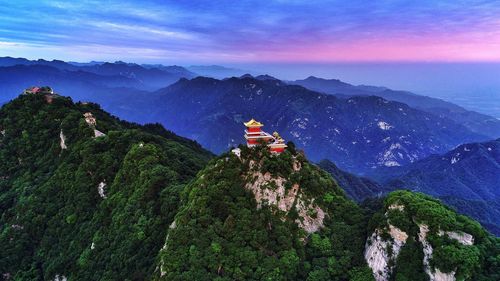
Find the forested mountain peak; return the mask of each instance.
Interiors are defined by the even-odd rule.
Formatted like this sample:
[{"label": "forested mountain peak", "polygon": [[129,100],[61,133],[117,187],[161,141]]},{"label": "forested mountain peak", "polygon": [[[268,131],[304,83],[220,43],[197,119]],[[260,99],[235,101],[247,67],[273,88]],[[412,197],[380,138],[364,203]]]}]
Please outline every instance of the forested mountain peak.
[{"label": "forested mountain peak", "polygon": [[226,153],[210,162],[207,166],[186,189],[183,196],[183,205],[170,228],[161,256],[157,278],[163,280],[181,279],[186,280],[235,280],[322,280],[333,279],[346,280],[358,275],[371,279],[371,274],[362,257],[364,238],[364,217],[360,208],[353,202],[347,199],[342,191],[327,173],[307,161],[303,154],[294,151],[293,146],[289,144],[289,148],[280,155],[271,154],[266,147],[249,148],[241,146],[241,156]]},{"label": "forested mountain peak", "polygon": [[0,111],[0,253],[0,278],[7,280],[53,280],[57,278],[75,280],[145,280],[154,272],[154,261],[166,234],[166,230],[177,210],[179,194],[183,187],[212,156],[195,142],[177,136],[158,125],[141,126],[121,121],[100,109],[98,105],[90,103],[73,103],[70,98],[57,96],[50,103],[42,94],[25,94],[4,105]]}]

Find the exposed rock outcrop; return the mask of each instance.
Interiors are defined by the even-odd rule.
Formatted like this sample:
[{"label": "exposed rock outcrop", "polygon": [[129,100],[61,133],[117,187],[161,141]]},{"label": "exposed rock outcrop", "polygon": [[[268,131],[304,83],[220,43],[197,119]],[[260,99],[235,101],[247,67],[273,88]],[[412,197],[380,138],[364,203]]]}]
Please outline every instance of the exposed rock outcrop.
[{"label": "exposed rock outcrop", "polygon": [[[365,249],[365,259],[372,271],[376,281],[388,281],[391,273],[392,273],[393,267],[391,261],[395,261],[405,243],[408,238],[408,234],[394,226],[389,224],[389,229],[378,229],[371,235],[366,244]],[[391,238],[386,241],[382,238],[382,232],[388,232]]]},{"label": "exposed rock outcrop", "polygon": [[93,129],[94,131],[94,138],[100,137],[106,135],[104,133],[96,129],[96,125],[97,123],[96,119],[91,112],[87,112],[82,115],[85,117],[85,120],[89,127]]},{"label": "exposed rock outcrop", "polygon": [[[464,232],[448,231],[444,233],[451,239],[455,239],[456,240],[460,243],[464,245],[473,245],[474,243],[474,237],[470,234]],[[443,232],[441,232],[440,231],[440,235],[444,235],[443,234]]]},{"label": "exposed rock outcrop", "polygon": [[60,146],[62,150],[66,150],[67,149],[66,140],[66,139],[63,133],[62,128],[60,131]]},{"label": "exposed rock outcrop", "polygon": [[[425,224],[420,224],[419,227],[419,235],[418,233],[419,240],[423,247],[424,257],[423,263],[425,272],[429,275],[429,281],[455,281],[455,270],[448,273],[441,272],[438,268],[433,269],[430,265],[430,260],[432,257],[433,252],[433,248],[427,240],[427,235],[429,231],[429,227]],[[463,232],[439,231],[437,234],[441,236],[446,234],[450,239],[454,239],[464,245],[473,245],[474,239],[472,235]]]},{"label": "exposed rock outcrop", "polygon": [[381,236],[375,231],[368,240],[366,246],[365,254],[365,258],[369,266],[372,270],[376,281],[388,280],[390,271],[388,266],[389,260],[387,249],[389,245],[388,241],[382,240]]},{"label": "exposed rock outcrop", "polygon": [[54,277],[54,281],[67,281],[67,277],[66,277],[63,275],[57,275]]},{"label": "exposed rock outcrop", "polygon": [[105,193],[105,191],[106,183],[104,182],[100,182],[98,186],[98,192],[101,198],[106,199],[107,197]]},{"label": "exposed rock outcrop", "polygon": [[323,225],[323,221],[325,217],[325,212],[319,207],[314,205],[313,200],[309,203],[305,203],[300,197],[297,201],[296,208],[300,218],[296,220],[297,224],[308,233],[313,233],[319,230]]},{"label": "exposed rock outcrop", "polygon": [[[312,233],[318,231],[323,225],[323,221],[325,217],[325,212],[319,207],[314,204],[313,200],[309,201],[302,196],[299,184],[293,184],[288,190],[285,186],[288,181],[284,178],[279,176],[273,178],[270,173],[252,172],[250,176],[254,181],[247,183],[245,188],[251,191],[254,195],[259,208],[265,205],[274,206],[280,211],[287,213],[294,207],[299,215],[299,219],[296,220],[297,224],[308,233]],[[301,169],[301,164],[296,160],[293,165],[293,169],[297,172]],[[249,167],[254,168],[258,163],[251,161]]]}]

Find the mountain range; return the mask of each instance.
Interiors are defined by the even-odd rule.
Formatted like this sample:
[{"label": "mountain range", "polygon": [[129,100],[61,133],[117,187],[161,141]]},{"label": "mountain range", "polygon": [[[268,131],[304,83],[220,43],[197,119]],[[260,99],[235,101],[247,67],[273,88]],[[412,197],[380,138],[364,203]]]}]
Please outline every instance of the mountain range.
[{"label": "mountain range", "polygon": [[[279,131],[286,140],[293,141],[299,149],[303,149],[313,161],[328,160],[319,164],[329,171],[351,198],[361,201],[369,197],[382,195],[397,188],[417,190],[436,196],[457,209],[479,220],[492,232],[498,233],[498,195],[493,192],[482,193],[484,189],[493,189],[499,173],[484,174],[485,168],[497,171],[487,153],[477,153],[476,161],[461,171],[451,170],[439,161],[440,157],[456,153],[455,148],[464,143],[478,144],[498,137],[498,119],[466,110],[451,103],[402,91],[394,91],[383,87],[355,86],[340,81],[310,77],[304,80],[282,81],[268,75],[251,75],[222,79],[199,77],[193,71],[197,68],[184,68],[176,66],[144,65],[116,62],[69,63],[61,61],[53,61],[0,58],[0,104],[13,98],[23,89],[31,85],[50,85],[58,92],[68,93],[76,100],[97,102],[113,114],[138,123],[161,123],[176,133],[195,140],[211,151],[220,153],[244,141],[242,122],[254,117],[265,124],[264,131]],[[437,174],[445,179],[450,171],[452,176],[445,183],[434,179]],[[378,181],[357,178],[354,173],[372,177]],[[225,70],[215,65],[199,69]],[[407,169],[420,171],[411,173]]]},{"label": "mountain range", "polygon": [[[76,103],[63,96],[44,93],[22,95],[1,107],[0,114],[0,275],[3,280],[249,280],[351,280],[355,281],[424,280],[498,280],[500,240],[490,235],[478,223],[458,214],[430,196],[407,191],[392,192],[378,203],[364,208],[349,199],[331,176],[308,160],[306,154],[289,143],[289,149],[279,155],[271,154],[266,146],[248,147],[240,145],[240,153],[225,152],[216,157],[193,141],[176,135],[158,124],[140,125],[119,120],[93,103]],[[343,185],[349,189],[349,177],[344,175]]]},{"label": "mountain range", "polygon": [[487,140],[489,137],[471,131],[450,119],[412,108],[405,104],[386,100],[375,96],[357,96],[345,99],[312,91],[300,86],[290,85],[279,80],[248,77],[219,80],[210,78],[199,77],[189,80],[184,78],[172,85],[156,92],[155,101],[148,107],[149,111],[143,120],[147,122],[159,122],[181,135],[197,140],[205,147],[217,153],[243,142],[242,123],[254,117],[266,125],[265,130],[280,132],[286,140],[290,140],[306,151],[312,160],[330,159],[343,169],[354,173],[366,173],[378,167],[405,165],[435,153],[443,153],[464,142]]},{"label": "mountain range", "polygon": [[433,155],[405,166],[380,168],[372,172],[368,178],[357,176],[342,170],[329,160],[321,160],[318,165],[332,176],[349,197],[359,202],[367,199],[382,197],[392,191],[399,189],[404,189],[427,194],[439,199],[456,210],[477,220],[492,233],[500,236],[500,195],[498,189],[500,182],[500,139],[481,143],[470,143],[462,145],[446,153]]},{"label": "mountain range", "polygon": [[440,99],[419,95],[406,91],[396,91],[383,87],[367,86],[363,85],[355,86],[341,81],[337,79],[324,79],[311,76],[302,80],[289,81],[290,84],[300,85],[312,90],[339,96],[343,97],[362,96],[378,96],[387,100],[401,102],[413,107],[439,116],[448,118],[456,122],[465,126],[470,130],[474,132],[487,135],[493,138],[500,137],[500,120],[490,116],[465,109],[457,105]]}]

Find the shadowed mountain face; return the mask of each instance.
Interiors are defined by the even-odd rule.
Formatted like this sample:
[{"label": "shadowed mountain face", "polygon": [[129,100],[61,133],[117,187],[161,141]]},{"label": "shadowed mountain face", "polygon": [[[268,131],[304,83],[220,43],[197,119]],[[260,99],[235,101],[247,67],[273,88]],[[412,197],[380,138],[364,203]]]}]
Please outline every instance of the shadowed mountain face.
[{"label": "shadowed mountain face", "polygon": [[330,174],[334,178],[337,183],[346,193],[349,197],[358,202],[360,202],[366,199],[376,197],[380,197],[384,195],[390,191],[390,189],[385,187],[378,183],[370,179],[362,177],[359,177],[353,174],[344,171],[340,169],[332,162],[328,160],[323,160],[318,163],[318,166]]},{"label": "shadowed mountain face", "polygon": [[471,143],[462,145],[442,155],[434,155],[403,167],[390,168],[377,171],[375,177],[391,189],[402,188],[425,193],[441,199],[458,210],[478,220],[490,230],[498,235],[500,235],[500,187],[500,138],[498,140],[480,143]]},{"label": "shadowed mountain face", "polygon": [[254,117],[265,124],[264,129],[271,132],[276,130],[282,134],[286,140],[291,140],[306,151],[311,159],[316,161],[327,158],[335,162],[343,169],[359,173],[364,173],[380,166],[397,166],[407,164],[435,153],[442,153],[464,142],[482,140],[486,138],[449,119],[418,110],[401,103],[388,101],[379,97],[355,97],[344,99],[311,91],[300,86],[288,85],[278,80],[267,79],[261,80],[249,77],[221,80],[200,77],[190,80],[184,79],[156,93],[158,97],[145,117],[145,121],[158,121],[180,134],[197,140],[212,151],[221,152],[244,141],[242,123]]},{"label": "shadowed mountain face", "polygon": [[295,80],[288,83],[303,86],[309,89],[342,97],[361,96],[379,96],[387,100],[401,102],[413,107],[442,117],[446,117],[466,126],[471,131],[489,136],[491,138],[496,138],[500,137],[500,120],[493,117],[465,109],[452,103],[435,98],[418,95],[405,91],[396,91],[384,87],[364,86],[366,85],[355,86],[336,79],[324,79],[311,76],[303,80]]}]

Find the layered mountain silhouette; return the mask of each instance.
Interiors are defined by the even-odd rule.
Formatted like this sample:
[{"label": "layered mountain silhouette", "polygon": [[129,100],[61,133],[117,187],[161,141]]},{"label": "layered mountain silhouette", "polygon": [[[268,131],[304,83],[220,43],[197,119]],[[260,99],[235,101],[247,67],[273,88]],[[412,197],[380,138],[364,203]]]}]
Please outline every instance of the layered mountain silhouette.
[{"label": "layered mountain silhouette", "polygon": [[455,104],[435,98],[419,95],[406,91],[397,91],[382,87],[367,86],[363,85],[355,86],[336,79],[324,79],[311,76],[306,79],[291,81],[290,84],[300,85],[312,90],[344,97],[361,96],[378,96],[391,101],[396,101],[404,103],[410,106],[439,116],[446,117],[466,126],[471,131],[487,135],[492,138],[496,138],[500,137],[500,120],[490,116],[472,111],[467,110]]}]

